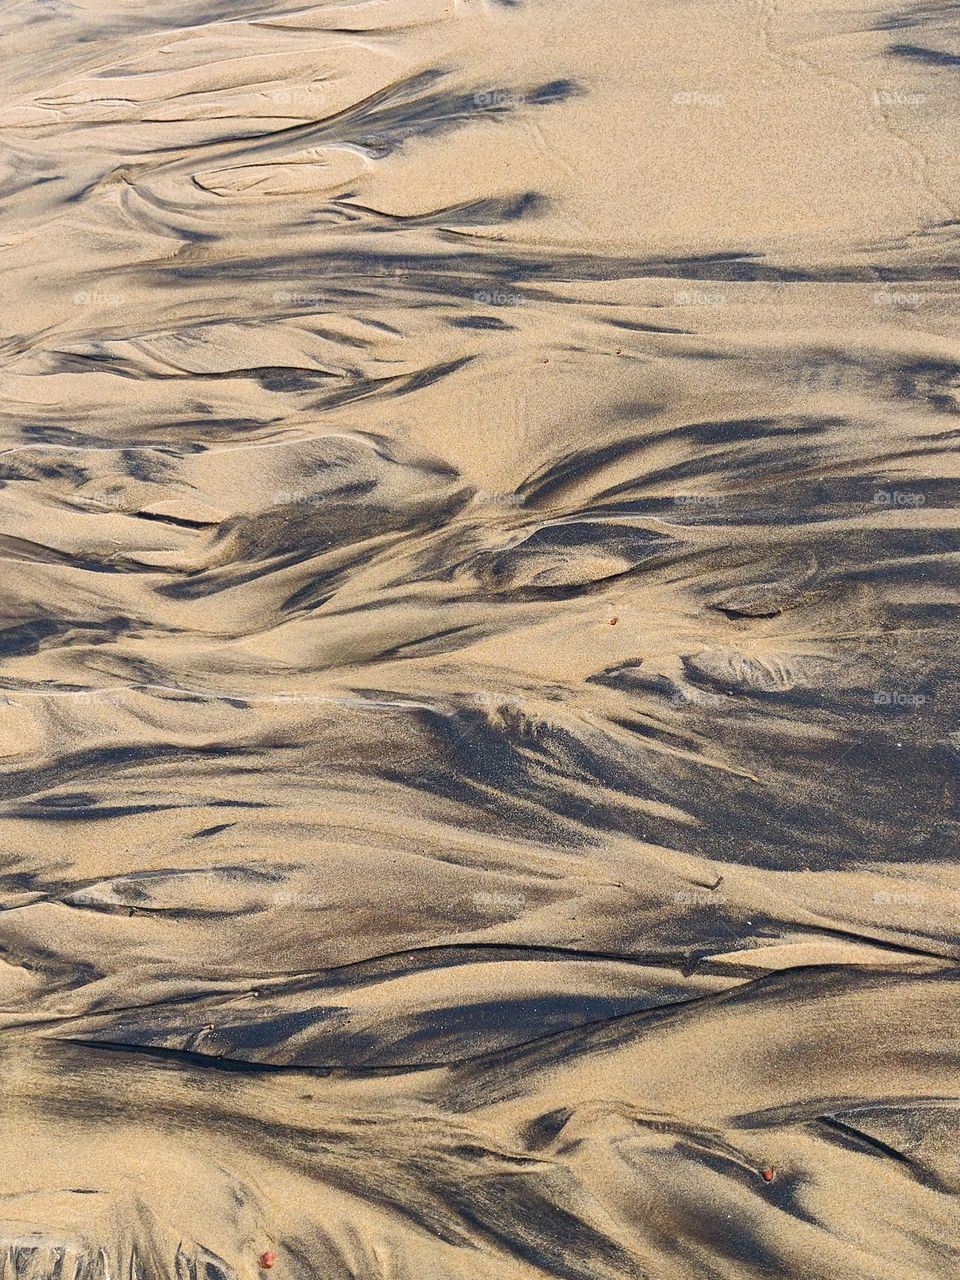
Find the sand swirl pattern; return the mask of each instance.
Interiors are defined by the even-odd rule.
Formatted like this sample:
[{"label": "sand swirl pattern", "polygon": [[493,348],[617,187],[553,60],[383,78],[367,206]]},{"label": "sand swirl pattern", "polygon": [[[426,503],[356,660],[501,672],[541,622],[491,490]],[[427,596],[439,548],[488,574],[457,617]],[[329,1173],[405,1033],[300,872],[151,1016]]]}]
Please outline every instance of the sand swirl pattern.
[{"label": "sand swirl pattern", "polygon": [[960,720],[957,649],[960,362],[960,27],[949,5],[596,0],[232,0],[12,0],[0,14],[0,1080],[6,1154],[0,1179],[0,1280],[450,1280],[944,1280],[960,1266],[958,1011]]}]

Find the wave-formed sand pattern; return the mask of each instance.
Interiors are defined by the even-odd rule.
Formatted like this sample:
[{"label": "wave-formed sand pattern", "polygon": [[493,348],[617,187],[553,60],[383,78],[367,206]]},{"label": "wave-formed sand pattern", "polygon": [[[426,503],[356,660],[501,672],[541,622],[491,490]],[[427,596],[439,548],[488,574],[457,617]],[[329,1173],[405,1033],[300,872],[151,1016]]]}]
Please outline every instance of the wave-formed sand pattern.
[{"label": "wave-formed sand pattern", "polygon": [[0,732],[3,1165],[0,1187],[1,1280],[250,1280],[264,1271],[319,1280],[749,1280],[940,1280],[960,1268],[960,1099],[956,1058],[960,721],[957,672],[960,25],[951,7],[604,0],[379,0],[299,6],[288,0],[18,0],[0,10],[0,263],[4,298],[0,411]]}]

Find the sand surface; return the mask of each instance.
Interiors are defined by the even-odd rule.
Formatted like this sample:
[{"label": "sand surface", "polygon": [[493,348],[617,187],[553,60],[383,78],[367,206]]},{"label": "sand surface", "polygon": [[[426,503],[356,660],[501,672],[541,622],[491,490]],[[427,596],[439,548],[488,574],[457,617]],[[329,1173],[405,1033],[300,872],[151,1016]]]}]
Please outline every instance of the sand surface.
[{"label": "sand surface", "polygon": [[958,525],[960,414],[960,14],[955,5],[826,0],[360,0],[9,0],[0,7],[0,1143],[0,1280],[347,1280],[947,1280],[960,1274]]}]

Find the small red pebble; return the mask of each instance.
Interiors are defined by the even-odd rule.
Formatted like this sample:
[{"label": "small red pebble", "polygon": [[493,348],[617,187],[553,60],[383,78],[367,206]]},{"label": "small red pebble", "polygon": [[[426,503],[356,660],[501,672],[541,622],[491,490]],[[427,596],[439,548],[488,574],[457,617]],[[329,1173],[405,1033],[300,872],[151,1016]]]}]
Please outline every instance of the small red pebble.
[{"label": "small red pebble", "polygon": [[261,1269],[269,1269],[273,1268],[276,1262],[276,1254],[271,1251],[265,1251],[260,1257],[259,1261]]},{"label": "small red pebble", "polygon": [[761,1174],[762,1178],[768,1183],[772,1181],[774,1177],[774,1170],[770,1167],[762,1169]]},{"label": "small red pebble", "polygon": [[610,625],[616,625],[618,622],[618,617],[614,617],[610,619]]}]

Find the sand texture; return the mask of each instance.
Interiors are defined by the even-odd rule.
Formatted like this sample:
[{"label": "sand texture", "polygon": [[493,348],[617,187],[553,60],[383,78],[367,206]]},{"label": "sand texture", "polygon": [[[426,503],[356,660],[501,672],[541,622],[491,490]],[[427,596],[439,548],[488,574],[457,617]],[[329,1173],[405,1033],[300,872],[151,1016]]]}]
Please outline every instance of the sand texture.
[{"label": "sand texture", "polygon": [[6,0],[0,22],[0,1280],[353,1280],[950,1280],[960,1274],[960,854],[960,518],[960,10],[951,3],[809,0]]}]

